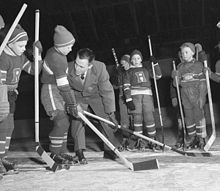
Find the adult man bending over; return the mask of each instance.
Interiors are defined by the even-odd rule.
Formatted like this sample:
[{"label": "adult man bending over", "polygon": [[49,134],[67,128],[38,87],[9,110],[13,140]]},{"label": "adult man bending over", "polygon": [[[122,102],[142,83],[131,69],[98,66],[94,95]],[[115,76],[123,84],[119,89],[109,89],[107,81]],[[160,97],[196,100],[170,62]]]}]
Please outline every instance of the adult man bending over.
[{"label": "adult man bending over", "polygon": [[[71,87],[75,94],[76,100],[79,105],[85,110],[90,109],[97,115],[104,118],[107,118],[117,125],[117,122],[114,115],[115,109],[115,97],[113,88],[109,80],[109,75],[107,71],[104,63],[95,60],[95,56],[92,50],[85,48],[78,50],[76,60],[70,63],[69,64],[68,79]],[[85,130],[84,125],[81,119],[73,117],[71,128],[71,133],[74,140],[74,149],[79,160],[82,165],[88,163],[83,153],[86,148],[85,139]],[[102,128],[102,132],[113,145],[117,148],[121,148],[120,137],[115,135],[113,129],[104,123],[101,123]],[[112,150],[106,145],[104,145],[104,157],[110,159],[115,160],[116,156]]]}]

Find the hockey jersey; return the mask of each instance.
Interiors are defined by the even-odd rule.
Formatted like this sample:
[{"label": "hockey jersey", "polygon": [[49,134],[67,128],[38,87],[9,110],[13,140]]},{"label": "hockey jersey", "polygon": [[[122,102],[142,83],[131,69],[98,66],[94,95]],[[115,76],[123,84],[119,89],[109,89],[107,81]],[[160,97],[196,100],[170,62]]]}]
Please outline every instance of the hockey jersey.
[{"label": "hockey jersey", "polygon": [[[23,54],[20,56],[15,55],[15,53],[7,46],[6,46],[0,57],[0,80],[2,84],[7,84],[8,86],[8,90],[13,90],[17,88],[22,70],[23,70],[29,74],[34,75],[34,63],[30,62],[24,54]],[[40,61],[39,66],[39,72],[41,71],[42,63],[42,61]]]},{"label": "hockey jersey", "polygon": [[43,67],[42,71],[41,82],[44,84],[53,84],[57,85],[57,87],[65,102],[65,103],[70,104],[76,104],[74,93],[71,90],[68,79],[67,80],[68,66],[67,57],[60,52],[54,47],[53,47],[48,50],[43,63]]},{"label": "hockey jersey", "polygon": [[[140,66],[141,67],[131,67],[126,73],[124,80],[124,91],[126,99],[126,103],[127,102],[132,100],[131,96],[134,95],[146,94],[147,95],[152,95],[151,84],[150,78],[153,78],[153,73],[152,69],[148,70],[144,67]],[[156,79],[160,79],[162,76],[162,74],[160,68],[158,64],[157,64],[153,67],[155,67],[155,75]]]},{"label": "hockey jersey", "polygon": [[42,71],[41,82],[44,84],[55,84],[57,85],[59,90],[64,91],[70,90],[69,82],[68,82],[67,78],[68,68],[68,64],[67,59],[65,55],[63,55],[53,47],[48,50],[43,63],[43,67]]},{"label": "hockey jersey", "polygon": [[204,68],[202,63],[193,59],[192,61],[188,62],[183,62],[180,64],[179,64],[177,68],[178,72],[178,76],[180,83],[181,86],[184,87],[189,87],[194,86],[200,84],[201,81],[205,81],[205,76],[203,71],[203,67]]}]

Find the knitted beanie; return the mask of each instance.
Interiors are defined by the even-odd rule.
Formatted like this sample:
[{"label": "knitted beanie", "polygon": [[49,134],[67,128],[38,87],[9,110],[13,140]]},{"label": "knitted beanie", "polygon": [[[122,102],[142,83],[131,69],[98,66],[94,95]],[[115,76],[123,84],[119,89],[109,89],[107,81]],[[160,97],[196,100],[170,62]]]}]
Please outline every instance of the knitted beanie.
[{"label": "knitted beanie", "polygon": [[4,21],[1,15],[0,16],[0,29],[4,27],[5,25]]},{"label": "knitted beanie", "polygon": [[18,41],[28,41],[28,36],[26,31],[18,24],[14,30],[8,42],[8,44],[17,42]]},{"label": "knitted beanie", "polygon": [[120,61],[124,61],[123,60],[129,63],[130,63],[130,55],[126,54],[122,56]]},{"label": "knitted beanie", "polygon": [[183,43],[180,47],[181,49],[185,47],[189,47],[194,54],[195,52],[195,45],[189,42],[185,42],[187,43]]},{"label": "knitted beanie", "polygon": [[133,51],[132,52],[130,55],[130,58],[131,60],[134,55],[139,55],[143,61],[143,58],[142,53],[138,50],[136,49]]},{"label": "knitted beanie", "polygon": [[63,26],[59,25],[57,25],[54,30],[55,31],[54,36],[54,46],[59,47],[69,46],[70,45],[75,43],[75,39],[71,33]]}]

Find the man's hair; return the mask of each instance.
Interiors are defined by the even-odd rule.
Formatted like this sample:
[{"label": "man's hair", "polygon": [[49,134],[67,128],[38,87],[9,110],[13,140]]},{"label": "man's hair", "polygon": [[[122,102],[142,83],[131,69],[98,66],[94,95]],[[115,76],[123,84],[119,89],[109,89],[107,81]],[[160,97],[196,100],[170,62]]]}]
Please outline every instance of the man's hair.
[{"label": "man's hair", "polygon": [[77,56],[81,59],[88,59],[89,62],[91,62],[95,59],[95,55],[93,51],[91,49],[87,48],[84,48],[77,51]]}]

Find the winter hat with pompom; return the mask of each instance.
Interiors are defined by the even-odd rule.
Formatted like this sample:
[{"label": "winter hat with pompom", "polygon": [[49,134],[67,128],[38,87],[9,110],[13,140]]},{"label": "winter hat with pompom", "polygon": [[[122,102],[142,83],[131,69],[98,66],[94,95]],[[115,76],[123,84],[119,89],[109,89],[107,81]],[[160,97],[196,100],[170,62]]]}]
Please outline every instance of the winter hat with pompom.
[{"label": "winter hat with pompom", "polygon": [[75,43],[75,39],[72,34],[72,33],[68,31],[65,27],[61,25],[57,25],[54,30],[55,31],[54,36],[54,46],[59,47],[63,47],[68,46]]},{"label": "winter hat with pompom", "polygon": [[28,41],[28,37],[27,32],[21,27],[22,26],[18,24],[14,30],[8,42],[8,44],[14,43],[18,41]]}]

